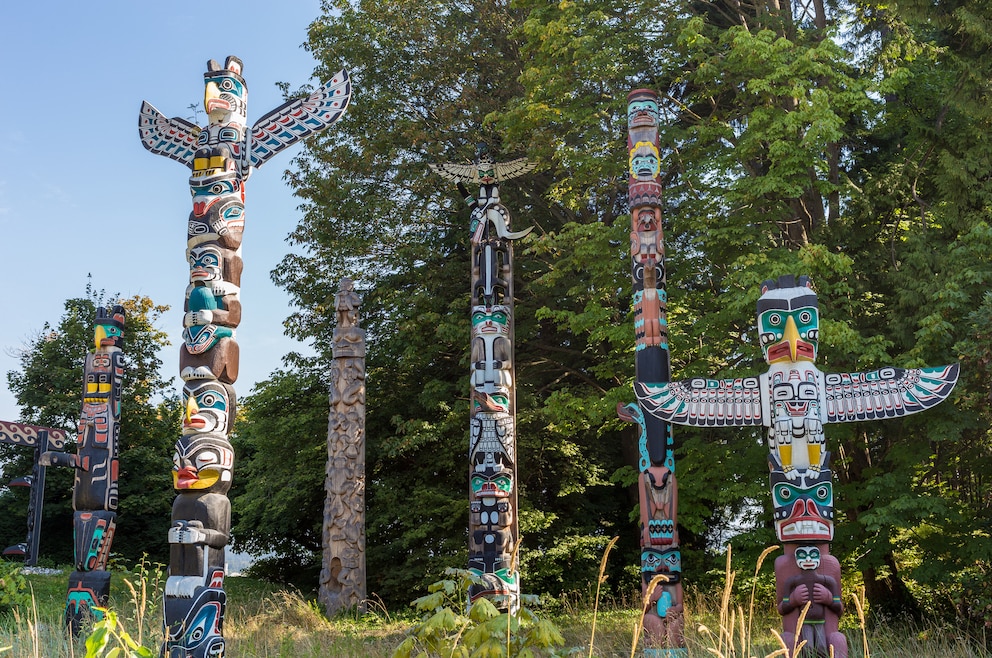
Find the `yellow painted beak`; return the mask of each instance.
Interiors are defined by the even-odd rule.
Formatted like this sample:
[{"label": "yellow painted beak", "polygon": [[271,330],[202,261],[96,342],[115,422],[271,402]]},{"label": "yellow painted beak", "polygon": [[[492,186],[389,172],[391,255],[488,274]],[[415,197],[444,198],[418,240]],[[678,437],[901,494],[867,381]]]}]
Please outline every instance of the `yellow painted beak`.
[{"label": "yellow painted beak", "polygon": [[797,348],[800,337],[799,333],[793,318],[790,315],[787,319],[787,323],[783,335],[783,340],[787,340],[789,342],[791,361],[796,363],[798,354]]}]

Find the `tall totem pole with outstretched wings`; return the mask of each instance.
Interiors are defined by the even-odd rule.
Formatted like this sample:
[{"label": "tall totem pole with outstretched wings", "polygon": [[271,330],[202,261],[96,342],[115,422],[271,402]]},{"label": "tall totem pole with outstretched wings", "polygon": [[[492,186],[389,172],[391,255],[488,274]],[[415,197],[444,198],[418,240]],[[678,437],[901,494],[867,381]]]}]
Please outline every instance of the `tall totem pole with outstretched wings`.
[{"label": "tall totem pole with outstretched wings", "polygon": [[[840,564],[828,551],[834,535],[833,491],[829,452],[826,448],[824,425],[830,423],[868,421],[899,417],[923,411],[948,398],[959,375],[959,365],[908,369],[889,367],[867,372],[823,373],[815,365],[819,334],[818,298],[808,277],[787,275],[763,283],[757,305],[757,322],[760,345],[770,369],[760,376],[722,380],[695,378],[687,381],[635,382],[635,392],[642,407],[653,417],[672,423],[695,426],[765,426],[767,434],[771,488],[776,531],[786,553],[775,561],[778,610],[783,616],[783,638],[790,650],[804,640],[807,650],[819,656],[847,657],[847,642],[837,623],[843,611],[840,586]],[[801,611],[808,608],[799,626]]]},{"label": "tall totem pole with outstretched wings", "polygon": [[[512,241],[526,236],[531,229],[511,232],[509,211],[500,201],[498,184],[531,171],[535,165],[524,158],[497,164],[482,148],[476,164],[450,164],[430,165],[436,173],[455,182],[471,209],[470,224],[472,265],[471,280],[471,370],[469,476],[469,568],[483,583],[470,586],[469,597],[473,601],[482,596],[492,597],[509,610],[517,607],[520,590],[518,572],[513,561],[518,538],[513,327],[513,290]],[[474,197],[464,183],[480,184],[479,196]]]},{"label": "tall totem pole with outstretched wings", "polygon": [[244,228],[244,185],[252,170],[299,140],[329,127],[345,112],[352,92],[348,74],[342,70],[308,97],[291,100],[263,116],[249,130],[247,126],[247,91],[240,58],[229,56],[223,66],[210,59],[204,76],[207,125],[202,128],[180,118],[167,118],[146,101],[140,106],[139,135],[145,148],[190,167],[189,186],[194,207],[189,217],[186,254],[191,273],[185,295],[183,341],[180,358],[184,412],[181,436],[174,452],[173,481],[177,491],[169,534],[170,562],[165,595],[165,656],[186,658],[223,657],[225,644],[222,631],[226,600],[224,589],[225,548],[230,537],[230,503],[226,495],[232,483],[234,454],[228,438],[234,420],[236,399],[233,385],[238,376],[239,354],[235,331],[241,320],[240,280],[242,270],[241,245]]}]

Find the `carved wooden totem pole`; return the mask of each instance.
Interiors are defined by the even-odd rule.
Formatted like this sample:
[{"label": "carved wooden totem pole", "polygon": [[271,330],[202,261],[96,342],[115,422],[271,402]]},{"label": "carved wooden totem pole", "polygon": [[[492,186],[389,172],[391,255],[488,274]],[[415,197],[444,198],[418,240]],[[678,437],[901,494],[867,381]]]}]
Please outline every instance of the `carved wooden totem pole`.
[{"label": "carved wooden totem pole", "polygon": [[[805,639],[807,650],[821,656],[847,657],[846,639],[837,629],[842,610],[839,561],[828,552],[834,534],[832,477],[823,427],[826,423],[867,421],[898,417],[926,410],[948,398],[958,378],[959,364],[929,368],[907,369],[889,367],[867,372],[824,374],[814,364],[817,353],[819,326],[818,299],[807,276],[787,276],[763,282],[757,306],[758,339],[770,369],[757,377],[717,380],[699,378],[683,381],[634,384],[637,397],[649,414],[672,423],[700,426],[766,426],[769,449],[770,480],[776,531],[786,553],[775,561],[778,608],[783,617],[783,637],[790,649]],[[810,604],[802,628],[796,628],[805,605]]]},{"label": "carved wooden totem pole", "polygon": [[[469,592],[470,601],[486,595],[508,609],[516,609],[519,599],[519,577],[513,558],[518,539],[514,369],[513,364],[513,287],[512,240],[522,238],[530,232],[530,228],[515,233],[510,231],[510,214],[499,198],[499,183],[524,174],[536,166],[522,159],[496,164],[481,147],[477,163],[473,165],[445,164],[430,166],[442,176],[455,182],[470,208],[471,272],[471,379],[469,467],[469,569],[482,579],[483,584],[472,585]],[[478,199],[470,194],[464,183],[480,184]]]},{"label": "carved wooden totem pole", "polygon": [[366,609],[365,505],[365,333],[358,325],[361,300],[351,279],[345,278],[340,281],[336,302],[337,324],[333,334],[333,361],[330,376],[330,407],[327,445],[328,455],[325,484],[326,494],[323,527],[323,563],[320,579],[319,598],[329,616],[346,609],[356,609],[363,614]]},{"label": "carved wooden totem pole", "polygon": [[307,98],[292,100],[265,115],[247,130],[247,91],[240,60],[230,55],[223,66],[210,59],[206,68],[204,104],[209,124],[202,129],[180,118],[168,119],[144,101],[139,118],[139,135],[144,146],[154,153],[168,157],[192,168],[189,180],[193,209],[188,219],[186,256],[191,270],[185,296],[183,342],[180,354],[184,414],[181,437],[176,444],[172,471],[176,495],[168,539],[171,546],[169,572],[165,594],[165,655],[171,658],[220,657],[224,655],[223,622],[226,604],[224,588],[225,550],[230,534],[230,504],[227,495],[232,483],[234,455],[228,438],[235,416],[236,395],[232,386],[238,377],[239,351],[235,333],[241,318],[239,290],[242,269],[241,246],[244,225],[244,185],[251,171],[294,143],[333,124],[345,111],[352,91],[346,71],[341,71]]},{"label": "carved wooden totem pole", "polygon": [[[628,199],[631,216],[631,265],[635,327],[635,382],[663,382],[671,379],[667,324],[667,302],[664,241],[662,227],[659,139],[658,134],[659,109],[656,91],[637,88],[628,95]],[[637,404],[617,406],[621,419],[637,423],[640,429],[640,455],[638,488],[640,513],[642,593],[651,601],[643,616],[645,657],[685,656],[683,601],[677,515],[678,497],[671,429],[669,422],[644,413]],[[659,575],[666,577],[651,589],[650,583]]]},{"label": "carved wooden totem pole", "polygon": [[69,578],[65,623],[74,635],[78,635],[86,615],[103,618],[97,607],[106,607],[110,590],[111,577],[106,568],[115,529],[118,504],[118,469],[121,402],[124,368],[122,348],[126,309],[116,304],[112,309],[98,308],[94,324],[94,351],[88,353],[85,360],[81,415],[78,426],[76,454],[52,451],[42,454],[42,463],[49,466],[67,466],[75,469],[73,496],[74,522],[74,569]]}]

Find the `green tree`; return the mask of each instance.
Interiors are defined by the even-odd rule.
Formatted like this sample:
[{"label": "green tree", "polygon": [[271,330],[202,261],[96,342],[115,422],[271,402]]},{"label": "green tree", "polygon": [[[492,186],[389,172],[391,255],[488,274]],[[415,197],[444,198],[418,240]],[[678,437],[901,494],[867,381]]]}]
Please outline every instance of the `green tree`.
[{"label": "green tree", "polygon": [[246,550],[258,556],[272,552],[296,566],[284,576],[298,581],[302,566],[311,569],[320,564],[325,468],[327,457],[328,387],[315,360],[292,355],[285,358],[287,368],[275,371],[243,400],[239,408],[239,421],[232,439],[238,456],[237,478],[231,493],[233,516],[232,534],[238,550]]},{"label": "green tree", "polygon": [[[754,303],[762,280],[790,273],[812,275],[823,309],[820,368],[834,372],[951,362],[961,356],[966,368],[953,402],[908,421],[828,427],[837,481],[838,536],[833,549],[862,571],[873,607],[902,613],[920,610],[907,582],[964,597],[991,565],[987,477],[990,421],[983,384],[989,377],[989,136],[988,9],[955,4],[837,5],[797,19],[784,3],[697,2],[687,5],[602,0],[378,3],[327,1],[311,28],[308,45],[320,62],[318,77],[346,61],[356,83],[353,104],[344,120],[309,145],[288,179],[303,200],[304,217],[291,237],[306,253],[286,258],[274,276],[300,306],[288,327],[329,359],[335,284],[345,274],[357,280],[365,298],[363,322],[368,331],[368,520],[370,589],[388,597],[427,583],[444,566],[463,566],[465,553],[468,339],[467,210],[450,188],[427,172],[427,162],[469,161],[479,140],[508,157],[525,154],[540,167],[500,189],[517,227],[536,227],[516,248],[516,364],[521,521],[525,589],[554,592],[582,588],[594,578],[594,549],[615,533],[624,537],[615,563],[638,563],[629,484],[635,458],[632,432],[615,420],[615,403],[629,401],[633,362],[627,255],[625,99],[630,88],[650,85],[663,95],[670,336],[675,377],[752,375],[765,369],[754,335]],[[762,437],[751,431],[676,429],[686,580],[699,583],[723,531],[746,514],[754,524],[737,556],[749,562],[772,538]],[[611,583],[631,585],[616,566]]]},{"label": "green tree", "polygon": [[[172,446],[179,432],[179,402],[160,372],[159,350],[169,344],[165,334],[154,325],[167,307],[155,305],[149,298],[137,296],[119,301],[127,311],[124,342],[125,374],[121,411],[118,535],[111,551],[127,560],[136,560],[146,553],[152,560],[167,562],[167,535],[172,501],[171,464]],[[92,345],[94,319],[97,306],[110,304],[103,292],[96,292],[87,284],[85,296],[66,300],[64,314],[56,326],[46,323],[20,351],[21,370],[7,372],[7,380],[21,410],[21,421],[64,429],[74,437],[82,402],[81,396],[85,355]],[[72,562],[72,497],[73,475],[68,469],[47,469],[44,517],[41,532],[40,555],[64,563]],[[4,534],[12,544],[22,540],[26,530],[27,491],[6,491],[0,495]],[[1,446],[4,471],[8,476],[31,472],[33,451],[11,446]],[[64,450],[75,451],[75,444],[70,440]]]}]

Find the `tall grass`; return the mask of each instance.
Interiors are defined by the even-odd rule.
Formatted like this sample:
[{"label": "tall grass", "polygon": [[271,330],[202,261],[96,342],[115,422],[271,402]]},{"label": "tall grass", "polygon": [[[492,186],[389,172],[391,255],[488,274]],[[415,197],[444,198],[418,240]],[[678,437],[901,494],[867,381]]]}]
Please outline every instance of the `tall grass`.
[{"label": "tall grass", "polygon": [[[372,612],[362,618],[343,616],[328,620],[317,603],[299,594],[248,578],[229,578],[225,585],[230,597],[224,627],[228,656],[243,658],[389,658],[415,622],[406,611],[389,612],[381,602],[369,607]],[[787,650],[776,636],[782,619],[765,603],[757,601],[753,584],[748,594],[734,595],[737,575],[730,567],[729,556],[722,591],[709,596],[689,591],[685,603],[686,639],[690,658],[769,658],[783,656]],[[556,655],[608,658],[628,658],[639,650],[640,594],[604,603],[592,588],[583,596],[563,597],[552,619],[565,636],[565,647]],[[61,629],[65,594],[65,576],[28,576],[32,591],[32,603],[0,615],[0,658],[84,658],[82,641],[70,642]],[[863,590],[844,600],[858,619],[858,628],[849,632],[849,658],[871,658],[872,654],[886,658],[992,658],[984,647],[988,638],[971,636],[951,627],[868,626]],[[160,575],[115,574],[111,605],[132,635],[157,652],[161,633]],[[755,568],[756,573],[773,548],[764,552]]]}]

